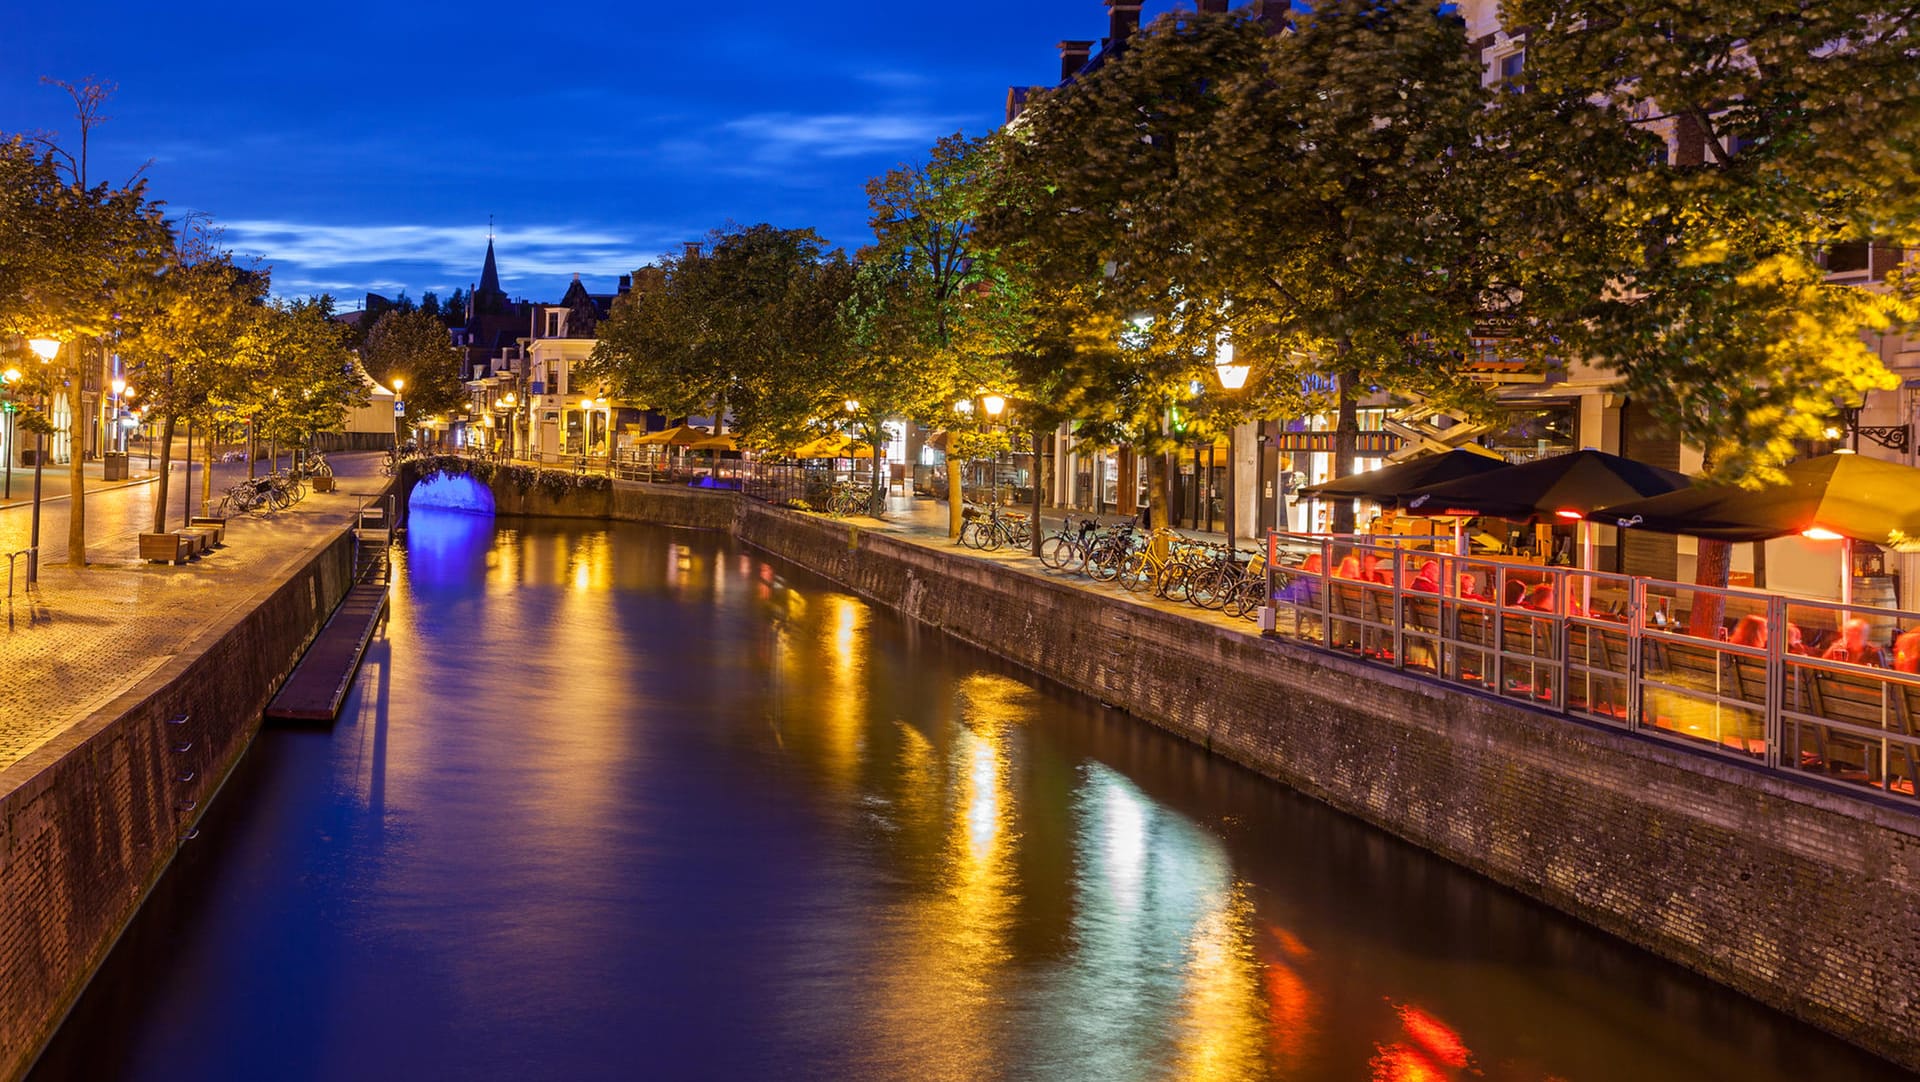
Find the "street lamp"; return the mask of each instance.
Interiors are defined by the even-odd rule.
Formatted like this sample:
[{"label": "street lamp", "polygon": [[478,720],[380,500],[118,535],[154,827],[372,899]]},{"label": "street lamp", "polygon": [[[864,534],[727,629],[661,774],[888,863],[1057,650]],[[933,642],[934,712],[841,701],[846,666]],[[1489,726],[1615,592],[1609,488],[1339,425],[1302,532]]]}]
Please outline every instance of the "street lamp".
[{"label": "street lamp", "polygon": [[120,445],[121,428],[119,421],[122,394],[126,391],[127,385],[125,379],[116,377],[112,380],[110,385],[113,397],[112,410],[115,431],[109,433],[112,449],[116,451],[124,450]]},{"label": "street lamp", "polygon": [[[989,394],[982,397],[981,403],[991,422],[996,423],[1006,405],[1006,398],[997,394]],[[997,507],[998,452],[996,447],[990,470],[990,504]],[[1037,530],[1039,525],[1036,521],[1033,526]]]},{"label": "street lamp", "polygon": [[[36,452],[29,547],[26,578],[29,584],[37,583],[38,554],[41,522],[43,465],[46,452],[44,435],[36,424]],[[29,347],[40,359],[43,365],[50,364],[58,354],[61,343],[56,339],[42,337],[29,339]],[[42,409],[46,406],[46,395],[42,395]]]},{"label": "street lamp", "polygon": [[11,481],[12,463],[15,452],[15,408],[11,398],[11,388],[22,379],[23,375],[18,368],[8,367],[0,378],[4,380],[7,391],[7,400],[5,408],[6,429],[5,434],[5,475],[4,496],[0,498],[11,500]]},{"label": "street lamp", "polygon": [[400,429],[400,418],[404,417],[404,404],[403,391],[405,382],[404,378],[394,378],[392,382],[395,396],[395,410],[396,420],[395,424],[394,447],[397,456],[401,448]]},{"label": "street lamp", "polygon": [[517,418],[517,395],[513,392],[509,391],[498,400],[500,405],[504,407],[507,416],[506,433],[506,449],[507,457],[511,458],[516,452],[517,448],[515,425]]},{"label": "street lamp", "polygon": [[[1227,431],[1228,447],[1225,484],[1226,488],[1223,512],[1223,521],[1230,558],[1236,543],[1236,512],[1237,494],[1235,468],[1234,426],[1230,424]],[[1216,375],[1223,389],[1230,393],[1239,391],[1244,387],[1250,372],[1250,365],[1237,363],[1233,343],[1229,340],[1222,340],[1216,352],[1215,369]]]}]

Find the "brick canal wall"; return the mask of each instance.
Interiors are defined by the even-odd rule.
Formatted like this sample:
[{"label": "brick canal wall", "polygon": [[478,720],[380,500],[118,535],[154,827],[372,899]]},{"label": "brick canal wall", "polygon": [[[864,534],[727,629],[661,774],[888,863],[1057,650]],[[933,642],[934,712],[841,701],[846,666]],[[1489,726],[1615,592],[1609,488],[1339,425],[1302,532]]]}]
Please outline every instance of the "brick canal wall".
[{"label": "brick canal wall", "polygon": [[[1782,779],[1646,738],[1543,714],[1524,706],[1131,603],[1116,592],[1084,590],[1034,574],[743,500],[728,501],[729,526],[745,543],[832,579],[858,594],[1221,754],[1554,907],[1914,1069],[1920,1064],[1920,822],[1906,811]],[[715,529],[717,496],[660,489],[629,496],[624,486],[607,510],[621,519]]]},{"label": "brick canal wall", "polygon": [[23,1076],[90,979],[258,729],[266,703],[346,590],[352,573],[353,541],[347,531],[277,580],[263,584],[254,596],[128,692],[0,773],[0,1079]]}]

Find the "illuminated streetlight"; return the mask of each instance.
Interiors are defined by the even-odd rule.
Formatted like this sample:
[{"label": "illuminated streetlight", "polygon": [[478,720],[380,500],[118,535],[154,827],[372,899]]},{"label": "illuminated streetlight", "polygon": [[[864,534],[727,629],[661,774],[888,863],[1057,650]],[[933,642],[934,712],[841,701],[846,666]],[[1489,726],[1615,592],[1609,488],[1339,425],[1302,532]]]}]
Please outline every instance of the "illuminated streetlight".
[{"label": "illuminated streetlight", "polygon": [[60,345],[59,340],[43,337],[30,339],[29,344],[32,351],[40,357],[43,362],[51,362],[59,351]]},{"label": "illuminated streetlight", "polygon": [[860,408],[860,403],[857,399],[847,398],[844,403],[846,411],[850,413],[857,413]]},{"label": "illuminated streetlight", "polygon": [[1216,357],[1215,366],[1216,374],[1223,388],[1230,391],[1236,391],[1243,388],[1250,373],[1250,365],[1236,363],[1234,345],[1230,341],[1221,343]]},{"label": "illuminated streetlight", "polygon": [[990,394],[982,397],[982,404],[989,417],[997,418],[1004,410],[1007,400],[1002,396],[995,394]]}]

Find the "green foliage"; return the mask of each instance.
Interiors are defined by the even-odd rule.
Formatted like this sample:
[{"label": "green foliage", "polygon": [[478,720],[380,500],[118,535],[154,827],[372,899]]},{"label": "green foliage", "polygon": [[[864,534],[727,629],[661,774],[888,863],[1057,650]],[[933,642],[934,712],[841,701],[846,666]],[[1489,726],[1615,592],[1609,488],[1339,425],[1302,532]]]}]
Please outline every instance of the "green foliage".
[{"label": "green foliage", "polygon": [[455,455],[434,455],[414,460],[412,468],[418,471],[419,480],[426,480],[438,475],[469,476],[488,484],[500,483],[524,492],[539,491],[552,498],[558,499],[574,493],[599,494],[611,491],[611,479],[603,475],[544,469]]},{"label": "green foliage", "polygon": [[446,327],[435,315],[413,308],[403,311],[397,308],[382,315],[367,335],[361,358],[368,373],[383,386],[391,388],[395,379],[405,380],[400,397],[410,426],[435,416],[459,411],[467,401],[461,370],[464,355],[452,344]]},{"label": "green foliage", "polygon": [[[1896,385],[1860,336],[1914,321],[1912,298],[1826,283],[1815,258],[1828,243],[1874,239],[1912,245],[1920,236],[1920,208],[1912,165],[1920,120],[1920,66],[1907,23],[1878,4],[1851,0],[1812,6],[1769,0],[1662,8],[1657,17],[1610,2],[1571,12],[1548,0],[1511,0],[1503,14],[1511,25],[1530,25],[1526,93],[1508,98],[1495,125],[1515,163],[1505,246],[1524,255],[1535,344],[1589,357],[1617,373],[1633,396],[1687,441],[1703,448],[1716,474],[1748,483],[1777,479],[1797,440],[1817,438],[1837,404],[1857,404],[1865,391]],[[1539,135],[1557,128],[1582,151],[1563,159]],[[1550,283],[1583,279],[1599,288],[1554,290]]]},{"label": "green foliage", "polygon": [[612,317],[598,328],[599,342],[579,374],[606,387],[611,396],[677,417],[724,409],[745,439],[775,445],[793,445],[816,433],[824,420],[840,412],[833,378],[845,347],[838,316],[853,286],[854,269],[839,251],[830,251],[812,230],[785,230],[762,224],[713,233],[707,252],[670,258],[616,303]]},{"label": "green foliage", "polygon": [[320,298],[257,306],[241,351],[241,364],[246,374],[242,387],[261,436],[284,445],[305,445],[315,433],[342,429],[350,406],[365,405],[370,397],[346,343],[346,330],[331,321],[330,305]]},{"label": "green foliage", "polygon": [[234,266],[229,253],[214,250],[211,237],[197,229],[186,234],[174,260],[161,273],[143,281],[129,293],[119,348],[123,359],[141,381],[142,399],[159,418],[204,416],[217,398],[231,400],[240,396],[242,344],[265,293],[266,279]]}]

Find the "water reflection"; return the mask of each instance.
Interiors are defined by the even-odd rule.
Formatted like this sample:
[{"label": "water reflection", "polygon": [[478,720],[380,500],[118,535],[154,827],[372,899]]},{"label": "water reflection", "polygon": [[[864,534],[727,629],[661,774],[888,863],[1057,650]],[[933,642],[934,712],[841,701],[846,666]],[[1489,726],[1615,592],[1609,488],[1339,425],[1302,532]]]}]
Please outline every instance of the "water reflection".
[{"label": "water reflection", "polygon": [[267,732],[62,1033],[35,1078],[242,1079],[720,1077],[1218,1079],[1763,1079],[1891,1077],[1889,1068],[1092,703],[1035,687],[987,658],[910,629],[811,578],[711,535],[449,516],[419,508],[398,574],[392,621],[331,733]]}]

